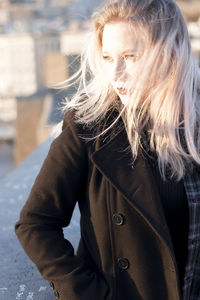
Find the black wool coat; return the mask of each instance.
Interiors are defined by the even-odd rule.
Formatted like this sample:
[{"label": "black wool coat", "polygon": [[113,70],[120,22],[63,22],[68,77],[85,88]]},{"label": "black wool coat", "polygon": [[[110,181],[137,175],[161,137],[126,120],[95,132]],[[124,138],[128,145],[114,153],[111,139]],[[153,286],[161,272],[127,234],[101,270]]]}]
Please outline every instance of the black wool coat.
[{"label": "black wool coat", "polygon": [[[181,300],[181,295],[177,267],[171,240],[158,193],[150,168],[141,151],[133,165],[126,133],[122,121],[118,131],[113,135],[107,135],[107,138],[87,142],[80,137],[86,129],[82,126],[74,123],[74,113],[68,112],[65,116],[62,132],[54,141],[33,186],[29,197],[20,214],[20,218],[15,227],[16,233],[25,251],[36,265],[44,278],[50,281],[56,298],[64,300]],[[77,200],[79,205],[81,216],[81,238],[76,254],[69,240],[64,239],[62,228],[69,224]]]}]

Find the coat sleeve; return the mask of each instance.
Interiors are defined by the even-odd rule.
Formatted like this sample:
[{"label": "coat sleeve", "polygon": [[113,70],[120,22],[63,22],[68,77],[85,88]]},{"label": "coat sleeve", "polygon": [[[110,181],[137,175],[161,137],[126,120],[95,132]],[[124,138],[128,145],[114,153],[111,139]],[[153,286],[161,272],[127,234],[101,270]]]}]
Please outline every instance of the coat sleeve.
[{"label": "coat sleeve", "polygon": [[16,234],[28,256],[35,263],[41,274],[46,280],[50,281],[56,296],[62,300],[101,300],[106,299],[107,289],[107,284],[102,276],[88,266],[86,261],[75,255],[73,247],[69,241],[64,238],[62,227],[69,225],[76,202],[80,200],[84,193],[86,183],[87,171],[87,157],[84,144],[78,136],[77,131],[77,125],[74,123],[72,113],[66,113],[64,120],[62,133],[52,142],[49,152],[37,177],[31,191],[30,195],[21,212],[19,221],[15,225]]}]

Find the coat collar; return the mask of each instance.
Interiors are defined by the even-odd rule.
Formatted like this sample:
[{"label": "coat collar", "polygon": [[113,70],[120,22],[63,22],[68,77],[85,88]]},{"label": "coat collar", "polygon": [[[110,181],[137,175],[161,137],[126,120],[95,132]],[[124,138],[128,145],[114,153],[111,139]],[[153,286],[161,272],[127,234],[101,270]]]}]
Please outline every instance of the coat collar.
[{"label": "coat collar", "polygon": [[150,168],[141,151],[140,152],[135,162],[133,163],[132,155],[130,149],[128,140],[125,129],[117,133],[116,136],[108,141],[96,151],[92,155],[92,159],[97,168],[98,168],[116,189],[120,191],[126,200],[141,216],[156,234],[172,248],[172,244],[168,228],[166,222],[162,206]]}]

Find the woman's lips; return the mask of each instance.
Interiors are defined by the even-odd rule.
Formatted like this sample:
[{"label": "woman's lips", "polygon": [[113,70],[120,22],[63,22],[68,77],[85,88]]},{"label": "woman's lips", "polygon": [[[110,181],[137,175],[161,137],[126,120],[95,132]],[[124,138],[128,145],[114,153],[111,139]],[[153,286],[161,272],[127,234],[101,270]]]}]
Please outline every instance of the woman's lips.
[{"label": "woman's lips", "polygon": [[119,94],[124,95],[126,95],[127,94],[127,90],[124,88],[116,88]]}]

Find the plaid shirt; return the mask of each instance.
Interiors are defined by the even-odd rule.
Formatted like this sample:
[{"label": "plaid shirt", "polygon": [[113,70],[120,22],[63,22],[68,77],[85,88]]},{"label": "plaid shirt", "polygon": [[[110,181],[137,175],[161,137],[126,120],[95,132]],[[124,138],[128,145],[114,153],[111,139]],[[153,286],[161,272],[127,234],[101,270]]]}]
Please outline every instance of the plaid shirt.
[{"label": "plaid shirt", "polygon": [[183,300],[200,300],[200,172],[196,168],[192,173],[188,172],[184,179],[184,184],[187,196],[189,208],[189,225],[188,246],[188,257],[185,272],[183,290]]},{"label": "plaid shirt", "polygon": [[[188,246],[188,256],[186,265],[185,270],[184,283],[182,288],[183,294],[183,300],[200,300],[200,170],[194,168],[193,172],[187,172],[184,178],[184,185],[187,197],[189,210],[189,223]],[[150,149],[145,135],[142,135],[142,143],[144,150],[148,153],[150,153]]]}]

